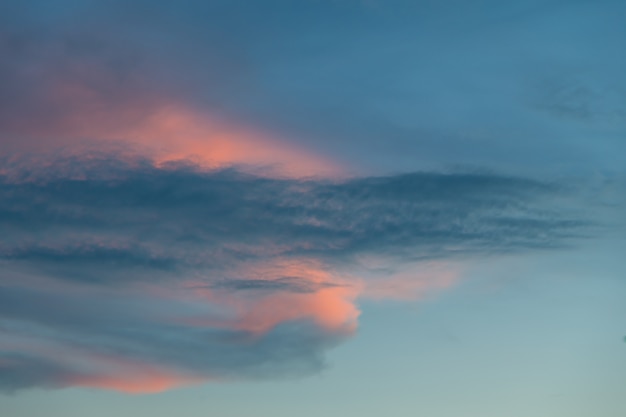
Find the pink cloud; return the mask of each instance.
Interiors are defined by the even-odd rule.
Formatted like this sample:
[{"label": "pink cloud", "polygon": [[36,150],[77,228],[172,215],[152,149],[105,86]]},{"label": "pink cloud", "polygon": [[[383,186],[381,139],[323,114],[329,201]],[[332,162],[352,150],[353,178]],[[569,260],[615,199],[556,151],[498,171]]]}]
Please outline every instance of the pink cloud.
[{"label": "pink cloud", "polygon": [[16,82],[19,86],[16,102],[7,107],[6,114],[0,121],[0,154],[27,152],[48,153],[71,149],[75,153],[87,150],[128,150],[152,158],[159,164],[184,159],[190,159],[210,169],[234,165],[260,168],[273,175],[297,176],[336,176],[344,174],[343,169],[337,162],[267,132],[216,116],[210,112],[148,86],[138,73],[128,74],[129,80],[123,82],[101,62],[71,58],[56,50],[55,45],[49,45],[47,50],[41,52],[43,62],[30,63],[34,70],[20,73]]},{"label": "pink cloud", "polygon": [[301,259],[260,264],[246,267],[247,275],[257,280],[270,283],[277,277],[295,277],[303,286],[310,286],[311,290],[303,291],[284,290],[256,291],[251,294],[247,291],[232,291],[202,287],[197,289],[197,282],[187,284],[194,289],[195,294],[210,303],[222,306],[224,310],[230,312],[230,317],[225,320],[194,318],[185,320],[188,324],[229,327],[260,335],[265,333],[282,323],[297,320],[308,319],[326,331],[349,335],[355,332],[360,311],[355,304],[360,292],[360,284],[351,280],[343,279],[330,271],[317,261]]},{"label": "pink cloud", "polygon": [[205,382],[209,378],[185,375],[181,372],[172,370],[162,366],[138,362],[122,358],[105,357],[95,358],[90,358],[91,364],[96,363],[100,369],[90,374],[68,376],[63,382],[67,385],[110,390],[133,394],[157,393],[183,386]]}]

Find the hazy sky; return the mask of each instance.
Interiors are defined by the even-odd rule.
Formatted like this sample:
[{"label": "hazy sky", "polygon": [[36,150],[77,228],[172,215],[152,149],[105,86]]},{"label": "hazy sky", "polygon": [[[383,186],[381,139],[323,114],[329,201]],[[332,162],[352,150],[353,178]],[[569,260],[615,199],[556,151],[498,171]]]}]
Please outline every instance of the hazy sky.
[{"label": "hazy sky", "polygon": [[31,0],[0,3],[0,413],[3,417],[144,416],[349,416],[620,417],[626,414],[626,55],[625,1],[563,1],[243,0],[167,1]]}]

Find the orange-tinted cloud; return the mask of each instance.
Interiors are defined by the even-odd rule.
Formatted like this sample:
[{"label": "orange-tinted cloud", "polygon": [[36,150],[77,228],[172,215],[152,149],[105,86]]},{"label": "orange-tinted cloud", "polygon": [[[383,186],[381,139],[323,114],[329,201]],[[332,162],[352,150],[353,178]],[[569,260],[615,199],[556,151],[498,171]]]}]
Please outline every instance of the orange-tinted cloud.
[{"label": "orange-tinted cloud", "polygon": [[[141,60],[134,46],[89,38],[45,39],[32,35],[16,35],[0,31],[0,55],[6,58],[0,65],[6,87],[0,100],[0,154],[12,152],[55,152],[62,148],[69,148],[74,151],[85,149],[123,148],[155,158],[159,163],[189,158],[209,168],[239,165],[265,169],[269,172],[288,176],[337,175],[343,171],[336,162],[268,132],[263,132],[238,120],[220,118],[215,111],[193,104],[189,98],[150,77],[153,68]],[[94,48],[76,52],[77,45],[88,44]]]},{"label": "orange-tinted cloud", "polygon": [[342,170],[337,165],[326,159],[291,144],[271,138],[266,134],[243,127],[233,126],[191,109],[174,105],[161,108],[138,125],[126,130],[108,133],[108,137],[115,141],[127,141],[138,144],[153,152],[155,159],[159,163],[184,159],[191,159],[211,168],[235,165],[269,168],[271,173],[292,176],[338,175]]},{"label": "orange-tinted cloud", "polygon": [[166,366],[143,361],[120,354],[100,353],[74,345],[26,335],[19,335],[0,332],[2,339],[0,343],[0,355],[6,352],[19,352],[0,359],[0,372],[13,373],[29,373],[28,368],[36,369],[37,364],[47,364],[34,374],[43,379],[47,387],[61,387],[74,386],[105,389],[134,394],[162,392],[180,386],[194,384],[207,380],[207,376],[201,377],[182,372]]},{"label": "orange-tinted cloud", "polygon": [[77,153],[95,150],[125,150],[153,159],[159,164],[187,159],[207,168],[218,168],[232,166],[247,167],[266,174],[295,177],[312,176],[339,176],[344,171],[336,162],[266,132],[216,117],[206,110],[195,109],[189,105],[173,99],[144,92],[137,92],[137,96],[118,94],[108,97],[98,90],[108,87],[98,88],[74,80],[52,79],[32,101],[40,101],[40,108],[26,108],[8,121],[0,121],[0,153],[29,152],[49,153],[61,150]]},{"label": "orange-tinted cloud", "polygon": [[[198,325],[225,326],[260,335],[283,323],[296,320],[310,320],[328,332],[350,335],[356,330],[358,317],[360,312],[355,303],[360,291],[358,282],[342,279],[328,271],[320,262],[311,260],[289,260],[255,265],[247,268],[247,275],[264,283],[279,282],[280,277],[288,277],[298,280],[298,285],[303,286],[306,290],[295,291],[291,289],[266,291],[228,291],[203,287],[195,290],[196,294],[211,303],[224,306],[226,310],[231,312],[231,318],[225,321],[207,320],[200,318],[191,319],[187,322]],[[192,283],[192,287],[198,284]]]},{"label": "orange-tinted cloud", "polygon": [[82,375],[74,375],[65,379],[64,383],[73,386],[77,386],[110,390],[133,394],[156,393],[182,386],[201,382],[207,378],[185,376],[177,372],[153,365],[117,358],[108,358],[104,360],[100,359],[99,365],[103,368],[97,373]]}]

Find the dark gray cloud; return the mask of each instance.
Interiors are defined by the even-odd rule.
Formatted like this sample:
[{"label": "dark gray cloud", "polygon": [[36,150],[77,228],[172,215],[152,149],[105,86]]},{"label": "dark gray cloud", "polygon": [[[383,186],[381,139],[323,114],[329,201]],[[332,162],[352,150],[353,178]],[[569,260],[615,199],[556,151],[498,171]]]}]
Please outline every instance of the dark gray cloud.
[{"label": "dark gray cloud", "polygon": [[373,254],[408,259],[434,259],[476,254],[489,254],[561,247],[570,243],[570,239],[584,235],[587,222],[568,217],[550,205],[551,199],[560,192],[558,186],[525,179],[482,173],[416,173],[383,177],[357,178],[340,182],[264,178],[230,169],[203,173],[192,167],[158,169],[141,163],[124,167],[105,158],[98,162],[79,179],[61,175],[67,163],[79,165],[79,161],[67,161],[32,180],[3,179],[0,185],[0,224],[5,232],[0,240],[0,257],[14,266],[43,271],[58,278],[106,282],[146,277],[144,271],[153,271],[155,277],[168,275],[177,271],[208,270],[217,275],[241,262],[269,257],[315,257],[331,264],[350,263],[355,256]]},{"label": "dark gray cloud", "polygon": [[[50,289],[28,290],[0,286],[0,339],[0,390],[9,392],[30,387],[59,388],[78,385],[117,389],[130,392],[135,390],[122,385],[116,388],[115,382],[151,376],[152,368],[174,381],[213,378],[226,379],[300,376],[319,370],[324,364],[322,352],[345,338],[345,334],[325,331],[307,319],[279,324],[259,336],[229,327],[188,325],[181,321],[166,321],[161,317],[184,317],[184,311],[179,311],[180,306],[170,301],[125,294],[107,297],[95,294],[77,296],[57,293]],[[108,377],[112,382],[110,386],[97,382]],[[150,385],[143,389],[138,382],[138,392],[151,390]],[[160,310],[168,308],[167,315]]]},{"label": "dark gray cloud", "polygon": [[231,290],[232,291],[241,291],[245,290],[258,291],[288,291],[298,293],[313,293],[323,288],[334,287],[339,285],[331,282],[314,283],[297,277],[279,277],[271,280],[263,279],[231,279],[218,281],[210,285],[210,288]]},{"label": "dark gray cloud", "polygon": [[64,385],[60,382],[67,379],[68,373],[66,369],[53,363],[48,362],[37,357],[33,357],[15,352],[6,353],[0,351],[0,362],[1,366],[0,379],[0,386],[4,391],[13,392],[20,389],[28,388],[35,386],[50,388],[58,387]]}]

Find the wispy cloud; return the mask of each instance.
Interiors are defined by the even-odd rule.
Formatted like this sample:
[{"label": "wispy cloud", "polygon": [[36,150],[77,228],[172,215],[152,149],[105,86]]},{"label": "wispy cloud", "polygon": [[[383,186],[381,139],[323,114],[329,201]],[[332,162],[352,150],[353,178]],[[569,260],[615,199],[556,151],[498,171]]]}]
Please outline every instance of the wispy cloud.
[{"label": "wispy cloud", "polygon": [[10,391],[33,386],[48,387],[83,386],[114,389],[130,392],[151,392],[200,381],[302,375],[323,367],[323,352],[356,332],[359,297],[406,298],[397,294],[418,293],[451,285],[456,278],[448,274],[394,274],[392,270],[411,263],[440,264],[468,257],[560,248],[583,236],[589,223],[555,210],[552,198],[562,190],[557,185],[487,173],[419,173],[338,180],[275,178],[250,174],[236,169],[207,170],[190,163],[159,165],[148,159],[112,154],[92,154],[60,159],[38,168],[29,161],[4,159],[0,187],[0,388]]}]

